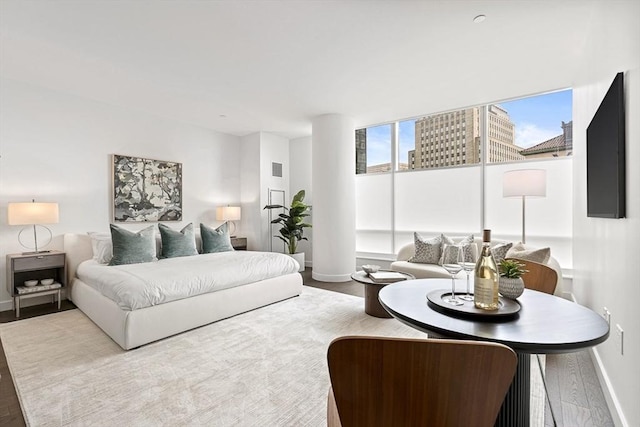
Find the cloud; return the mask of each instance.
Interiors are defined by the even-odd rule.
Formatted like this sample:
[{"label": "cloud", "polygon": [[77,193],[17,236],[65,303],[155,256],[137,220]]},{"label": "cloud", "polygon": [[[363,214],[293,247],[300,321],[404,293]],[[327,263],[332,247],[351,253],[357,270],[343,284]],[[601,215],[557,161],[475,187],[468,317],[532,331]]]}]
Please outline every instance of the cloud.
[{"label": "cloud", "polygon": [[559,135],[563,132],[558,129],[541,128],[534,124],[527,123],[523,123],[517,125],[515,132],[515,145],[526,148],[543,142]]}]

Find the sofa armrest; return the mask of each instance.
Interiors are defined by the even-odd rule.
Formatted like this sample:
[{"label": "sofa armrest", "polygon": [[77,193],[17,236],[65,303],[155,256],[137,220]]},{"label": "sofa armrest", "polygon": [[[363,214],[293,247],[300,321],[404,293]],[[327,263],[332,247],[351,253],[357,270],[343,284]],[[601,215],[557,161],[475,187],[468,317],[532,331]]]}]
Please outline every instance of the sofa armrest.
[{"label": "sofa armrest", "polygon": [[413,243],[409,243],[400,248],[396,260],[399,261],[406,261],[412,257],[415,253],[415,244]]}]

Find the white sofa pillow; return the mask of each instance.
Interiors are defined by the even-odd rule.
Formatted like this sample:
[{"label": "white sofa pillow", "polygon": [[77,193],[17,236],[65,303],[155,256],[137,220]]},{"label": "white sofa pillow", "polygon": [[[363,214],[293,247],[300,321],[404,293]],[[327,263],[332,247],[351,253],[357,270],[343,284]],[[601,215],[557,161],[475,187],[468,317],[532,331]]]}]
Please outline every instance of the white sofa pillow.
[{"label": "white sofa pillow", "polygon": [[415,255],[408,259],[408,262],[413,263],[437,264],[441,255],[442,235],[426,240],[416,232],[414,232]]},{"label": "white sofa pillow", "polygon": [[526,249],[520,241],[507,251],[505,258],[511,258],[520,259],[524,260],[537,262],[543,264],[547,264],[550,258],[550,249],[549,247],[534,249]]}]

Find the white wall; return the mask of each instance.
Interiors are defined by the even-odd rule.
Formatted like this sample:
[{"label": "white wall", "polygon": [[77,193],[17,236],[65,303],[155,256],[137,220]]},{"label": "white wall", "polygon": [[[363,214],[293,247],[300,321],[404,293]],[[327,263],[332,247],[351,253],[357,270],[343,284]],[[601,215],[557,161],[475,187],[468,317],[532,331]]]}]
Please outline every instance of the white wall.
[{"label": "white wall", "polygon": [[[598,4],[585,46],[586,54],[573,92],[574,124],[574,193],[573,244],[574,270],[573,291],[578,302],[600,313],[605,305],[610,310],[612,330],[609,339],[596,348],[596,361],[601,363],[606,386],[612,387],[614,406],[620,416],[616,425],[640,426],[640,406],[638,400],[640,393],[640,317],[638,307],[640,299],[640,276],[637,268],[640,251],[640,120],[640,27],[638,23],[640,16],[640,2],[604,1]],[[616,73],[621,71],[625,72],[627,217],[623,219],[588,218],[586,214],[586,129]],[[615,324],[620,324],[624,330],[624,356],[618,348]]]},{"label": "white wall", "polygon": [[[294,194],[300,190],[305,190],[305,201],[311,208],[310,215],[306,221],[313,225],[313,205],[312,182],[312,137],[305,137],[296,139],[290,141],[289,149],[290,157],[289,167],[290,177],[290,186],[291,190]],[[313,233],[313,228],[306,228],[303,234],[310,240],[300,242],[299,247],[299,252],[305,252],[305,264],[312,267],[313,257],[312,245]]]},{"label": "white wall", "polygon": [[240,168],[242,172],[241,188],[242,216],[243,229],[236,234],[247,238],[247,246],[248,250],[257,250],[261,249],[262,220],[261,207],[260,166],[260,133],[255,133],[241,138],[241,164]]},{"label": "white wall", "polygon": [[[292,196],[289,186],[289,140],[287,139],[270,133],[260,132],[261,197],[261,224],[263,224],[261,238],[261,249],[266,251],[269,250],[269,244],[274,234],[268,220],[270,213],[266,210],[262,210],[262,208],[268,204],[269,198],[268,197],[270,189],[281,190],[285,191],[286,198],[285,205],[289,206]],[[272,176],[272,164],[273,162],[282,164],[282,177],[276,177]],[[284,252],[284,246],[279,246],[274,243],[273,252]],[[280,226],[274,225],[273,230],[278,230]]]},{"label": "white wall", "polygon": [[[0,86],[0,234],[0,310],[11,309],[10,295],[6,289],[5,254],[23,251],[16,238],[22,226],[8,226],[6,219],[7,202],[36,200],[59,202],[61,222],[50,226],[55,238],[53,243],[47,249],[62,249],[62,234],[66,232],[107,231],[111,220],[111,153],[182,162],[183,166],[183,222],[169,224],[177,228],[192,222],[197,225],[201,221],[215,226],[215,206],[239,203],[240,185],[239,138],[209,130],[37,87],[14,81],[2,79]],[[142,225],[130,225],[133,230]]]},{"label": "white wall", "polygon": [[[247,237],[248,250],[255,250],[270,251],[269,243],[272,235],[271,228],[268,218],[269,212],[263,209],[268,203],[270,190],[284,190],[287,198],[286,205],[290,204],[291,196],[289,189],[289,139],[265,132],[260,132],[241,137],[241,196],[243,208],[242,214],[244,227],[240,235]],[[272,177],[272,162],[282,163],[282,177]],[[273,248],[273,252],[284,252],[283,245]],[[273,230],[278,230],[276,225]]]}]

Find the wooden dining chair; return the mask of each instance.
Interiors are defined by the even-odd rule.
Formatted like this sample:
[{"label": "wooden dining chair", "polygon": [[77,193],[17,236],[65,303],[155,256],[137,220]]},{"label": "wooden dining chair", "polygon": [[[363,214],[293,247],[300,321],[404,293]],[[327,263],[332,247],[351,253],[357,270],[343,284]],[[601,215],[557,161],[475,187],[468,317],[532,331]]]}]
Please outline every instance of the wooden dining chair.
[{"label": "wooden dining chair", "polygon": [[557,286],[558,275],[556,271],[547,265],[527,260],[516,259],[514,260],[524,264],[524,269],[528,271],[528,272],[522,275],[525,288],[542,292],[553,295]]},{"label": "wooden dining chair", "polygon": [[431,339],[427,340],[353,336],[337,338],[328,347],[328,363],[331,385],[328,396],[327,425],[347,427],[360,426],[374,427],[379,426],[493,426],[507,391],[515,374],[517,358],[513,350],[501,344],[485,342]]}]

